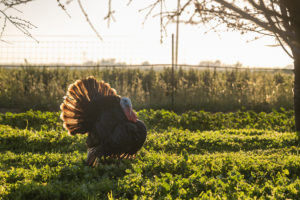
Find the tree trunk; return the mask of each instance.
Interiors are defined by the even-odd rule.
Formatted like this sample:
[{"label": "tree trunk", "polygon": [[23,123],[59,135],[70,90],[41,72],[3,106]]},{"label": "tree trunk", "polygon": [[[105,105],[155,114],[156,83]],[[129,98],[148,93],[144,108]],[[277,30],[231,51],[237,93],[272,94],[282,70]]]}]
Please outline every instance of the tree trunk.
[{"label": "tree trunk", "polygon": [[291,49],[293,54],[294,60],[294,102],[295,120],[295,124],[296,130],[299,134],[299,140],[300,138],[300,18],[299,14],[300,10],[300,1],[298,0],[283,0],[283,1],[286,5],[290,15],[290,23],[294,30],[295,35],[295,39],[290,43],[292,44]]},{"label": "tree trunk", "polygon": [[[294,46],[295,49],[292,50],[294,59],[294,102],[295,120],[295,124],[296,130],[299,134],[300,132],[300,52],[298,43],[299,45],[300,43],[300,26],[295,26],[296,44],[297,44],[295,48]],[[299,136],[300,138],[300,133]]]},{"label": "tree trunk", "polygon": [[294,104],[295,118],[295,122],[296,130],[299,134],[299,138],[300,136],[300,51],[299,47],[300,41],[300,23],[298,22],[299,23],[295,23],[295,30],[296,40],[295,42],[296,46],[294,50],[293,48],[294,66]]},{"label": "tree trunk", "polygon": [[299,53],[295,53],[294,56],[294,72],[295,76],[294,85],[294,103],[295,119],[296,131],[299,132],[300,132],[300,57]]}]

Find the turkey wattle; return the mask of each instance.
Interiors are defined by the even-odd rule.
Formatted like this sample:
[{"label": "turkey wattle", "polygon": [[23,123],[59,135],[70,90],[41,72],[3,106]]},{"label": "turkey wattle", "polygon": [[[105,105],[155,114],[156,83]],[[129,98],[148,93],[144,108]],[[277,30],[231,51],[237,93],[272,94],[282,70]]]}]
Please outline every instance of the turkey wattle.
[{"label": "turkey wattle", "polygon": [[102,81],[98,81],[93,77],[89,77],[85,79],[79,80],[69,86],[65,99],[61,105],[61,119],[64,121],[63,126],[67,129],[69,134],[72,135],[88,133],[87,141],[86,142],[88,149],[87,164],[93,166],[95,165],[96,158],[107,157],[123,159],[121,158],[134,158],[137,151],[141,149],[146,139],[147,132],[144,123],[137,119],[137,115],[132,109],[132,105],[130,99],[126,97],[121,97],[116,93],[115,89],[111,88],[109,84]]}]

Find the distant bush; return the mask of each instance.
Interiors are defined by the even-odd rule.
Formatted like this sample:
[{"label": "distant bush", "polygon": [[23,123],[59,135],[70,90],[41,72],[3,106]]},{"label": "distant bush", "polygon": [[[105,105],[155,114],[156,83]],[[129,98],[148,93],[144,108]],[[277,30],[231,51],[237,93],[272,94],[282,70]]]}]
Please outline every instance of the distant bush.
[{"label": "distant bush", "polygon": [[[135,109],[171,109],[172,88],[171,69],[166,67],[162,70],[147,69],[149,70],[132,69],[110,68],[94,68],[82,69],[35,67],[25,67],[21,68],[11,69],[0,68],[0,108],[8,108],[17,109],[21,111],[33,110],[58,111],[69,84],[78,79],[93,75],[99,80],[103,80],[110,83],[111,86],[115,88],[120,95],[131,97]],[[236,111],[244,108],[248,110],[263,111],[269,111],[282,107],[288,110],[293,108],[293,75],[281,72],[258,72],[247,70],[226,70],[222,71],[212,70],[197,70],[193,69],[185,70],[181,68],[175,71],[175,80],[174,84],[175,90],[174,97],[175,101],[173,109],[177,112],[183,112],[187,110],[202,110],[216,112],[223,112]]]}]

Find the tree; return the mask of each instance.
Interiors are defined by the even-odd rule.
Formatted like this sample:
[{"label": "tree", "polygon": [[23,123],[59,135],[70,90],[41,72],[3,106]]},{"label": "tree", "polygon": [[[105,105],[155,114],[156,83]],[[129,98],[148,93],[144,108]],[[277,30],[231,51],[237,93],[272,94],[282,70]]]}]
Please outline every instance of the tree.
[{"label": "tree", "polygon": [[[294,103],[295,117],[296,131],[300,133],[300,1],[298,0],[195,0],[197,1],[188,0],[178,13],[168,14],[168,18],[173,18],[178,14],[183,13],[189,5],[193,4],[195,11],[186,22],[189,23],[205,23],[217,17],[213,29],[221,24],[226,24],[228,29],[231,29],[241,31],[241,33],[249,31],[258,33],[263,35],[267,35],[275,37],[286,53],[294,59]],[[198,13],[199,21],[195,21],[195,13]]]},{"label": "tree", "polygon": [[178,9],[167,9],[163,10],[163,5],[169,0],[155,0],[148,8],[147,16],[152,12],[154,8],[160,6],[160,13],[161,21],[165,20],[161,23],[162,29],[168,24],[173,21],[178,15],[181,16],[181,22],[191,24],[208,24],[213,30],[217,30],[221,26],[226,25],[227,30],[233,30],[240,31],[242,34],[246,32],[254,32],[260,34],[274,37],[287,54],[294,59],[294,86],[293,90],[294,94],[294,101],[295,119],[296,131],[300,133],[300,0],[180,0],[182,6]]},{"label": "tree", "polygon": [[[36,28],[31,22],[22,18],[18,17],[17,16],[8,14],[9,11],[13,10],[19,12],[21,12],[18,8],[19,5],[25,4],[35,1],[33,0],[0,0],[0,26],[1,30],[0,35],[0,41],[5,42],[5,41],[1,39],[3,35],[8,24],[12,25],[16,28],[22,33],[31,38],[37,41],[34,37],[30,32],[31,29]],[[81,0],[77,0],[77,2],[87,22],[100,40],[102,40],[102,38],[90,20],[87,13],[86,12],[83,7]],[[59,7],[69,16],[70,16],[67,11],[66,6],[74,0],[56,0]],[[113,13],[110,6],[111,4],[111,0],[107,0],[109,1],[109,12],[106,18],[109,22],[111,18],[113,18]]]},{"label": "tree", "polygon": [[[254,32],[263,35],[275,37],[278,42],[287,54],[294,59],[294,89],[293,87],[294,97],[295,123],[297,132],[300,132],[300,0],[185,0],[187,1],[180,0],[183,2],[182,7],[178,10],[168,10],[161,13],[161,16],[167,20],[166,25],[178,15],[185,16],[185,20],[180,21],[182,22],[192,24],[197,24],[201,23],[210,25],[212,29],[217,30],[219,26],[226,25],[227,29],[240,31],[242,34],[246,32]],[[162,3],[167,0],[156,0],[156,5],[158,2]],[[152,8],[155,4],[152,4]]]},{"label": "tree", "polygon": [[29,2],[34,1],[32,0],[0,0],[0,19],[1,24],[0,41],[4,42],[6,42],[1,39],[3,35],[8,24],[10,24],[16,27],[19,31],[28,36],[34,39],[29,30],[36,27],[33,24],[26,20],[9,14],[7,13],[11,10],[14,10],[20,12],[16,7],[19,5],[28,3]]},{"label": "tree", "polygon": [[[220,27],[226,25],[226,29],[240,31],[242,34],[246,32],[254,32],[263,35],[271,36],[275,38],[289,56],[294,59],[294,104],[296,131],[300,132],[300,0],[179,0],[181,7],[178,9],[165,6],[168,2],[174,2],[174,0],[154,0],[150,5],[143,10],[147,10],[146,19],[153,11],[157,6],[160,10],[159,14],[161,23],[161,32],[163,32],[164,28],[178,16],[181,16],[181,23],[197,24],[201,23],[210,25],[212,30],[216,30]],[[6,10],[11,9],[20,4],[27,3],[34,0],[0,0],[0,13],[4,16],[4,24],[1,31],[0,40],[8,22],[13,24],[23,33],[31,37],[28,29],[35,27],[30,22],[17,18],[6,15]],[[93,26],[82,6],[81,0],[77,1],[87,21],[100,39],[102,39]],[[108,12],[106,18],[109,22],[113,17],[114,12],[111,7],[111,0],[107,0],[108,4]],[[59,6],[67,13],[65,6],[74,0],[57,0]],[[5,9],[1,9],[2,4]]]}]

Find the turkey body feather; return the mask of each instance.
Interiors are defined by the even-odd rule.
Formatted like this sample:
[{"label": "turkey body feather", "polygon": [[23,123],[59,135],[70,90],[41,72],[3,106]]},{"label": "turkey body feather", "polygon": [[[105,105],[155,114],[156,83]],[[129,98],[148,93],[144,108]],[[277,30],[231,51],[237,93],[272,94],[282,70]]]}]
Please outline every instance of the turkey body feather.
[{"label": "turkey body feather", "polygon": [[142,121],[138,120],[132,120],[132,117],[128,117],[128,115],[136,116],[132,110],[126,115],[124,111],[132,108],[128,98],[123,99],[117,95],[116,91],[107,84],[102,81],[98,82],[94,77],[89,77],[85,79],[79,80],[70,85],[64,101],[61,106],[61,118],[64,122],[64,126],[68,131],[70,135],[89,133],[86,142],[88,150],[87,165],[95,165],[96,159],[102,157],[106,158],[108,157],[121,159],[122,158],[133,158],[137,152],[143,145],[146,139],[147,132],[146,127]]}]

